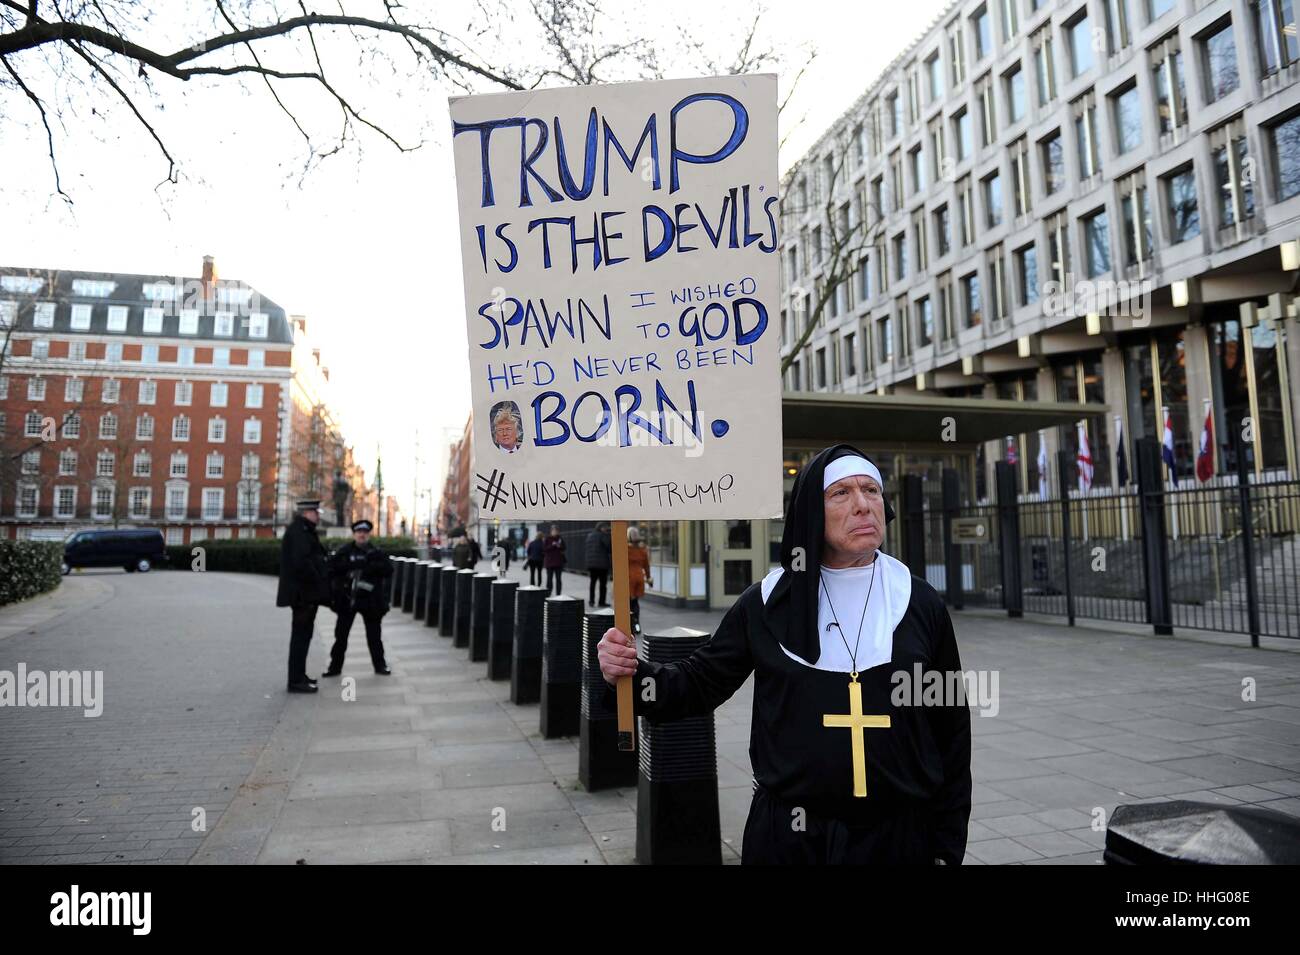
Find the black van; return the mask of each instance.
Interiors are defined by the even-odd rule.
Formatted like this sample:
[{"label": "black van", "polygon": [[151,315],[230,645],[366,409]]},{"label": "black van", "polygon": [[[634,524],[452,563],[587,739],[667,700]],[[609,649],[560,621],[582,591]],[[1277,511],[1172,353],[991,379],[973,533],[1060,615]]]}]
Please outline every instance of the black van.
[{"label": "black van", "polygon": [[153,565],[167,560],[163,535],[160,530],[136,529],[123,530],[99,529],[74,532],[66,541],[61,571],[65,576],[72,568],[121,566],[128,572],[148,572]]}]

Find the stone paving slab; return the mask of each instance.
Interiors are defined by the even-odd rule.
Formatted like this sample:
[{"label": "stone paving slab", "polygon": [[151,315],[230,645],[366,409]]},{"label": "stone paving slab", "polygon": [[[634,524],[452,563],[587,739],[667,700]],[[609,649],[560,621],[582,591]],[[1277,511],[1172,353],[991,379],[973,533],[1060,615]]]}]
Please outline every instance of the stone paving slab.
[{"label": "stone paving slab", "polygon": [[[507,683],[486,680],[486,668],[408,615],[390,613],[384,627],[393,677],[372,674],[363,640],[353,639],[345,668],[349,683],[324,680],[319,695],[289,697],[282,691],[288,615],[273,608],[274,580],[236,575],[107,575],[74,579],[83,600],[62,599],[57,612],[0,628],[0,667],[103,667],[108,701],[98,721],[64,709],[0,710],[0,862],[138,862],[627,864],[634,860],[636,789],[586,793],[577,786],[577,740],[540,738],[537,706],[510,705]],[[974,804],[967,858],[969,864],[1096,864],[1105,833],[1093,825],[1120,804],[1189,797],[1223,805],[1255,804],[1300,817],[1300,653],[1079,627],[972,612],[953,615],[964,666],[1000,674],[997,716],[973,715]],[[752,680],[716,712],[723,860],[737,863],[750,796],[749,734]],[[642,620],[649,629],[679,625],[711,630],[720,614],[666,608],[646,600]],[[322,610],[310,660],[314,672],[323,667],[333,616]],[[190,810],[207,809],[207,832],[191,831]],[[1244,678],[1255,681],[1257,703],[1241,699]],[[240,627],[228,627],[231,607],[240,607]]]}]

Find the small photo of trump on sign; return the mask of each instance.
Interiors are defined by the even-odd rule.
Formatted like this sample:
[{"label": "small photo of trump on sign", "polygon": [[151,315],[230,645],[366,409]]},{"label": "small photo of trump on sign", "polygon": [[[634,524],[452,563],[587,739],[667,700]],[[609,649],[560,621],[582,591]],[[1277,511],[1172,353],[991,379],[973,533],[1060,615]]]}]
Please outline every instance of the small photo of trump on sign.
[{"label": "small photo of trump on sign", "polygon": [[514,453],[521,448],[523,437],[522,416],[517,404],[512,401],[503,401],[492,406],[490,414],[490,421],[493,443],[500,449],[508,453]]}]

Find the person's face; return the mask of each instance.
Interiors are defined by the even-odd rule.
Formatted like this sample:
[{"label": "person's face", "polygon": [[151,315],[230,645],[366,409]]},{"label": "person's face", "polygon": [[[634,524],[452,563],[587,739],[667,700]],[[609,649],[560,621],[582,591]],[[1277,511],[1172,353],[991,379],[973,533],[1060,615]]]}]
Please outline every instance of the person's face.
[{"label": "person's face", "polygon": [[871,555],[883,542],[885,523],[883,494],[880,485],[871,477],[859,475],[845,478],[828,487],[824,493],[824,508],[825,540],[829,556],[849,559]]},{"label": "person's face", "polygon": [[319,511],[315,509],[308,509],[301,512],[304,518],[314,525],[318,523],[320,519]]},{"label": "person's face", "polygon": [[496,442],[503,447],[510,448],[514,447],[517,442],[517,430],[513,420],[507,419],[498,422],[495,426],[494,433]]},{"label": "person's face", "polygon": [[366,545],[370,539],[371,535],[371,531],[361,530],[353,531],[354,542],[359,545]]},{"label": "person's face", "polygon": [[558,536],[559,533],[558,526],[552,526],[550,529],[550,536]]}]

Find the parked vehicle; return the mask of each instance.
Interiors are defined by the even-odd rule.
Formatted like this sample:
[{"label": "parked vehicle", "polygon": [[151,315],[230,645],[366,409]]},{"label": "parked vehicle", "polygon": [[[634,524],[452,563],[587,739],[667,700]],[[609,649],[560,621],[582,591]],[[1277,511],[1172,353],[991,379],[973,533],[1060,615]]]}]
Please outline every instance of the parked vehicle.
[{"label": "parked vehicle", "polygon": [[160,530],[140,529],[93,529],[74,532],[65,542],[62,572],[65,576],[73,568],[121,566],[128,572],[148,572],[154,564],[165,563],[167,559],[163,535]]}]

